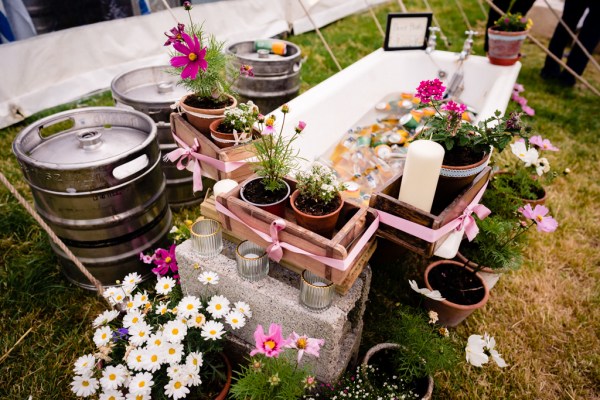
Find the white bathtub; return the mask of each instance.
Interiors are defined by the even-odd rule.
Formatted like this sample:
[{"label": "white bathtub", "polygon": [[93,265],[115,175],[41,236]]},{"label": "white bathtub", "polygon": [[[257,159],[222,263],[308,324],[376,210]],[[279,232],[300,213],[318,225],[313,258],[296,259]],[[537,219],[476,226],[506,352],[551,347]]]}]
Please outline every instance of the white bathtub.
[{"label": "white bathtub", "polygon": [[[306,121],[307,126],[300,138],[295,142],[295,146],[300,152],[300,156],[311,163],[337,143],[342,135],[349,129],[355,126],[362,117],[374,108],[375,104],[391,93],[414,92],[420,81],[437,78],[439,69],[446,71],[447,75],[443,82],[447,85],[458,66],[458,54],[436,50],[430,57],[423,50],[386,52],[379,49],[289,102],[290,110],[286,124],[285,135],[291,134],[293,126],[298,120]],[[462,101],[475,109],[478,113],[479,120],[492,116],[495,110],[505,111],[521,66],[518,62],[511,67],[491,65],[486,57],[471,56],[463,63],[464,89],[460,97]],[[281,122],[282,114],[276,111],[276,120]]]}]

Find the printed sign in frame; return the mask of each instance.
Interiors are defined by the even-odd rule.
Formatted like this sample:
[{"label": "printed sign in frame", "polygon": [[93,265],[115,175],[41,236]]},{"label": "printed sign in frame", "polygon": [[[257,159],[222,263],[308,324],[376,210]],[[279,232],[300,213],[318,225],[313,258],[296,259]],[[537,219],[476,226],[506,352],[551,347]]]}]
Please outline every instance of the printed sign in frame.
[{"label": "printed sign in frame", "polygon": [[429,29],[432,19],[432,13],[390,13],[388,15],[384,47],[385,51],[396,50],[406,50],[425,49],[429,33]]}]

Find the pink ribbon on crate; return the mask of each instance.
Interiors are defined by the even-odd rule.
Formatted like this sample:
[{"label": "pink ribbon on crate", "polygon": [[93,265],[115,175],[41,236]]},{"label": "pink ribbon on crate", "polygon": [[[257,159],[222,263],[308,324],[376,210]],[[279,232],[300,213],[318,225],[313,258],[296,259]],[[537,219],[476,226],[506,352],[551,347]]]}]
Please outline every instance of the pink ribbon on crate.
[{"label": "pink ribbon on crate", "polygon": [[475,221],[471,214],[474,213],[481,219],[486,218],[491,212],[488,208],[478,203],[481,199],[488,184],[487,181],[471,202],[465,209],[461,215],[438,229],[431,229],[413,222],[377,209],[381,223],[392,227],[431,243],[435,242],[454,229],[460,231],[464,226],[467,237],[470,242],[478,234],[479,230]]},{"label": "pink ribbon on crate", "polygon": [[[190,162],[194,163],[192,171],[193,175],[193,192],[200,191],[203,189],[202,180],[202,171],[200,161],[214,167],[220,171],[228,173],[237,169],[244,165],[248,161],[231,161],[227,162],[221,161],[203,154],[199,154],[200,145],[197,139],[194,139],[194,145],[191,147],[180,138],[172,130],[172,135],[179,147],[165,155],[164,159],[173,162],[177,161],[177,169],[180,170],[186,169]],[[186,159],[187,163],[183,164]]]},{"label": "pink ribbon on crate", "polygon": [[342,260],[316,255],[288,243],[280,241],[278,237],[278,233],[285,228],[286,224],[284,220],[280,219],[273,221],[270,227],[270,235],[251,227],[243,221],[236,215],[223,205],[217,201],[215,205],[217,211],[241,223],[252,231],[262,239],[270,244],[267,249],[270,258],[277,262],[280,261],[283,255],[283,249],[291,251],[295,253],[305,255],[322,263],[341,271],[346,271],[352,264],[361,251],[375,233],[379,225],[379,217],[375,218],[374,220],[348,254],[346,258]]}]

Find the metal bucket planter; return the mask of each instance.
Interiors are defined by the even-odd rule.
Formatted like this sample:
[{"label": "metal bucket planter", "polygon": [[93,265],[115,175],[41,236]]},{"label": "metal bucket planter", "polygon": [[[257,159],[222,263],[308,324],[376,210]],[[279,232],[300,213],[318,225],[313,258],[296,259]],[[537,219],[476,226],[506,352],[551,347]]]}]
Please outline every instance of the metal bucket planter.
[{"label": "metal bucket planter", "polygon": [[[152,118],[156,124],[157,130],[157,137],[162,156],[178,148],[172,136],[170,122],[171,106],[188,92],[183,87],[177,86],[178,76],[166,73],[168,66],[160,66],[146,67],[129,71],[118,76],[111,82],[111,89],[116,106],[133,109],[140,111]],[[166,193],[169,204],[174,209],[200,203],[204,196],[201,192],[194,195],[192,188],[192,173],[187,170],[178,170],[175,163],[162,160],[161,166],[166,178]]]},{"label": "metal bucket planter", "polygon": [[[137,111],[116,109],[111,107],[96,107],[64,112],[42,119],[24,129],[13,142],[13,150],[21,166],[25,178],[30,185],[37,211],[76,256],[103,285],[113,285],[127,273],[134,272],[149,276],[150,268],[139,260],[139,254],[166,244],[167,236],[172,224],[172,217],[165,195],[165,179],[160,166],[160,152],[156,139],[156,127],[149,117]],[[89,289],[95,289],[65,255],[58,249],[54,248],[60,259],[65,276],[76,285]],[[57,132],[48,135],[48,129]]]},{"label": "metal bucket planter", "polygon": [[234,55],[234,66],[237,70],[243,64],[253,66],[254,77],[240,76],[233,89],[239,93],[240,101],[245,102],[251,100],[257,105],[263,114],[267,114],[298,95],[300,87],[301,49],[291,42],[279,41],[286,44],[286,51],[285,55],[272,54],[266,50],[255,51],[254,41],[245,41],[229,45],[227,52]]}]

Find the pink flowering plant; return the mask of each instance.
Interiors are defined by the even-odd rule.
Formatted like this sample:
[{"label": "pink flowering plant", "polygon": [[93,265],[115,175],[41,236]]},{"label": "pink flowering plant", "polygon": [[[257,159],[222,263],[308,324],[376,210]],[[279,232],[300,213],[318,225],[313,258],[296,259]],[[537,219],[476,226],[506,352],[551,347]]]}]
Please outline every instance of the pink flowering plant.
[{"label": "pink flowering plant", "polygon": [[242,366],[235,379],[229,394],[235,399],[254,399],[258,400],[283,399],[296,399],[309,392],[316,386],[317,382],[308,365],[302,361],[306,355],[318,358],[324,340],[312,338],[305,335],[300,335],[294,332],[284,339],[281,326],[277,324],[271,324],[266,333],[262,325],[258,325],[254,334],[255,342],[255,347],[250,353],[250,359],[248,365]]},{"label": "pink flowering plant", "polygon": [[533,21],[529,18],[525,17],[520,13],[513,13],[515,14],[509,12],[503,15],[497,20],[494,23],[492,29],[497,31],[514,32],[520,32],[529,30],[533,25]]},{"label": "pink flowering plant", "polygon": [[511,100],[515,102],[520,105],[522,111],[526,114],[530,116],[535,116],[535,110],[528,105],[528,101],[525,97],[520,94],[526,90],[522,84],[515,83],[511,97]]},{"label": "pink flowering plant", "polygon": [[422,135],[442,145],[447,153],[463,151],[481,159],[481,155],[489,153],[491,146],[500,152],[510,143],[515,136],[526,136],[528,129],[522,123],[519,113],[513,113],[506,117],[501,116],[500,112],[496,111],[494,116],[482,121],[475,125],[465,120],[466,105],[451,100],[445,101],[444,96],[446,88],[439,79],[421,81],[416,91],[415,97],[420,99],[421,107],[432,107],[436,114],[427,120],[421,133],[415,136]]}]

